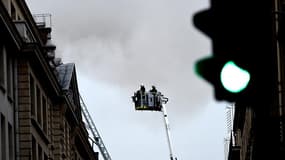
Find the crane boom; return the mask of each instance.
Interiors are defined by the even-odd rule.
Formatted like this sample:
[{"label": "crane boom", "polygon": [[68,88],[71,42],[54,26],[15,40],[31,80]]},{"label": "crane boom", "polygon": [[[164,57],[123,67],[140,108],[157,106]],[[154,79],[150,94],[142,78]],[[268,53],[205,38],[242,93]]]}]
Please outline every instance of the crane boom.
[{"label": "crane boom", "polygon": [[98,147],[104,159],[105,160],[111,160],[111,158],[107,150],[99,133],[88,111],[87,107],[84,102],[80,94],[80,102],[83,115],[84,118],[87,124],[87,130],[91,133],[93,137],[92,138],[93,143],[95,143]]}]

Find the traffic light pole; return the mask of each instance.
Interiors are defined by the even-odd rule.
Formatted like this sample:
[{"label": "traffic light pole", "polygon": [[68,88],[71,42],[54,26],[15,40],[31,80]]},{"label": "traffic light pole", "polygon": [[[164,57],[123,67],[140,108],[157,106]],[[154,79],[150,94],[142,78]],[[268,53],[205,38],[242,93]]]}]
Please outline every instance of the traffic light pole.
[{"label": "traffic light pole", "polygon": [[177,159],[173,154],[172,144],[170,136],[170,129],[169,124],[168,117],[165,105],[163,103],[162,105],[162,111],[165,124],[165,126],[167,137],[168,144],[170,155],[170,160],[177,160]]}]

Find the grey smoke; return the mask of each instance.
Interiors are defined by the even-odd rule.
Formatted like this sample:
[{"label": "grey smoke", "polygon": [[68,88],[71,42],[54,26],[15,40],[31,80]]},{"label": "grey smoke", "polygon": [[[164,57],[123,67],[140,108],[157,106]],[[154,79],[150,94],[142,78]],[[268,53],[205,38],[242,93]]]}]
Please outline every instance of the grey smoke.
[{"label": "grey smoke", "polygon": [[[209,112],[204,118],[208,122],[196,120],[213,102],[211,87],[196,76],[193,68],[194,62],[200,58],[210,55],[210,44],[208,39],[194,28],[191,21],[193,13],[206,7],[208,1],[192,0],[106,0],[26,0],[30,5],[34,13],[52,13],[53,29],[52,38],[57,47],[56,55],[62,57],[64,63],[75,62],[79,81],[84,75],[88,82],[83,81],[82,89],[88,92],[85,96],[90,101],[89,105],[92,107],[96,106],[94,117],[97,126],[101,131],[106,144],[110,146],[112,153],[118,157],[126,157],[130,159],[167,159],[167,149],[165,143],[163,126],[152,122],[158,119],[157,113],[136,113],[130,98],[142,82],[149,90],[151,85],[156,85],[161,92],[170,99],[168,106],[171,121],[176,138],[177,150],[184,159],[191,159],[192,155],[197,155],[196,159],[201,159],[198,150],[199,146],[202,147],[201,151],[205,159],[219,159],[215,152],[220,153],[221,148],[217,148],[207,144],[207,142],[217,141],[222,143],[222,139],[212,139],[212,132],[216,131],[214,118]],[[193,124],[196,128],[203,127],[201,133],[190,129]],[[207,147],[214,153],[204,154]],[[107,96],[116,97],[106,103]],[[208,132],[211,136],[202,138],[200,134],[205,136]],[[190,153],[188,147],[197,150]],[[147,154],[141,153],[148,150],[151,152]],[[83,84],[93,84],[87,87]],[[123,138],[127,134],[127,141]],[[130,154],[127,149],[135,153]],[[88,91],[89,87],[95,90]],[[150,153],[159,154],[155,156]],[[139,153],[141,157],[136,157]]]},{"label": "grey smoke", "polygon": [[[49,7],[53,13],[54,33],[53,33],[58,49],[57,54],[63,56],[64,60],[75,62],[80,71],[102,81],[121,86],[130,90],[134,90],[142,83],[149,85],[155,84],[160,88],[166,91],[176,103],[177,110],[185,110],[193,112],[208,102],[204,99],[210,99],[211,93],[207,91],[209,87],[201,80],[194,75],[193,68],[193,62],[210,52],[204,42],[205,38],[194,29],[191,23],[192,9],[192,3],[183,1],[166,1],[162,0],[152,1],[112,0],[106,1],[85,0],[85,1],[54,1],[54,5]],[[52,4],[53,0],[48,2]]]}]

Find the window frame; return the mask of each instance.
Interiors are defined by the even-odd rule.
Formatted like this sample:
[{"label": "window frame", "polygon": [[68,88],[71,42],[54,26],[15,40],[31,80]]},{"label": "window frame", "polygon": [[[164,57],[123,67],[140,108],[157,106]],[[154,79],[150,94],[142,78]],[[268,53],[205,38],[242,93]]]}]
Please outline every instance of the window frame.
[{"label": "window frame", "polygon": [[6,91],[6,61],[7,51],[5,45],[0,43],[0,89],[4,94]]}]

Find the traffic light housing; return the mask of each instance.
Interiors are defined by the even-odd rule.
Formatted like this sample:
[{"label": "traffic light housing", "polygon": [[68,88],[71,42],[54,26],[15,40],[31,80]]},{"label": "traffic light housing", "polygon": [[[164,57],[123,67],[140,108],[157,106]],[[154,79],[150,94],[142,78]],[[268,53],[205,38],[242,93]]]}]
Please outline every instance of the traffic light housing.
[{"label": "traffic light housing", "polygon": [[197,74],[212,84],[215,91],[215,98],[218,100],[224,100],[230,102],[238,102],[248,104],[254,103],[263,99],[271,99],[276,89],[276,81],[277,62],[274,42],[275,36],[274,31],[274,15],[272,1],[244,0],[234,1],[222,0],[211,0],[211,6],[209,9],[196,13],[193,18],[194,24],[197,28],[208,36],[212,41],[212,47],[213,55],[200,60],[196,64],[195,69]]}]

